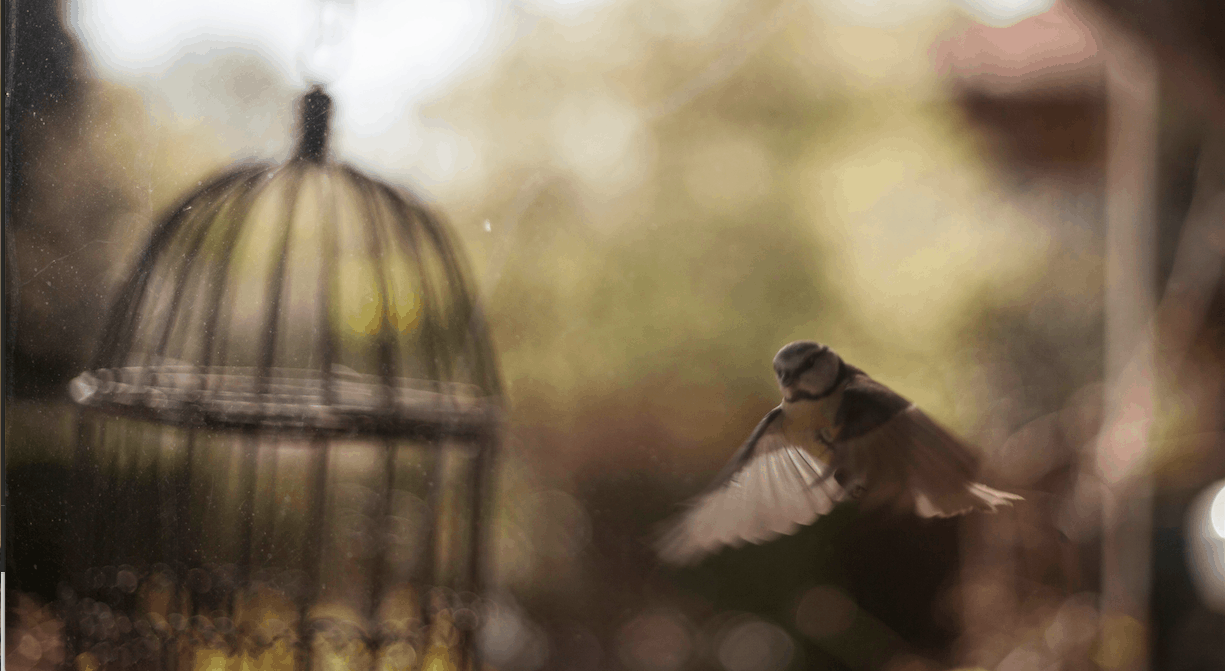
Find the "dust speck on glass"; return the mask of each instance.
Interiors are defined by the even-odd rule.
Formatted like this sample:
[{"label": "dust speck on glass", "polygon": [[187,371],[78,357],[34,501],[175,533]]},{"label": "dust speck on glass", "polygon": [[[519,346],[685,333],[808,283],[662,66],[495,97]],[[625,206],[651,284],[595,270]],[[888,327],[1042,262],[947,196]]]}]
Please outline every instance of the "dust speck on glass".
[{"label": "dust speck on glass", "polygon": [[72,576],[59,593],[71,652],[79,668],[201,668],[230,660],[301,669],[338,665],[348,668],[477,668],[475,635],[481,616],[491,469],[500,431],[500,380],[494,352],[461,255],[446,225],[413,195],[331,159],[328,154],[329,97],[318,86],[301,98],[297,153],[285,163],[241,165],[201,184],[157,225],[110,309],[91,368],[71,382],[71,395],[82,408],[78,423],[68,564]]}]

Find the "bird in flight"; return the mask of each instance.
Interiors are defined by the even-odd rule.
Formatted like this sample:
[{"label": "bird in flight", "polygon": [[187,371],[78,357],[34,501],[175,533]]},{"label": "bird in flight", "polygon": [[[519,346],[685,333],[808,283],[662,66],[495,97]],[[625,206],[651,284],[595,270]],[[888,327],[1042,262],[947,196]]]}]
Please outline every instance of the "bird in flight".
[{"label": "bird in flight", "polygon": [[826,346],[810,341],[797,341],[783,347],[774,358],[774,369],[783,397],[782,404],[768,412],[714,482],[666,525],[655,543],[658,554],[666,563],[690,564],[723,547],[765,542],[797,531],[848,498],[858,498],[865,507],[889,506],[927,518],[956,516],[976,510],[989,511],[1023,498],[974,481],[978,463],[969,447],[904,398],[845,361]]}]

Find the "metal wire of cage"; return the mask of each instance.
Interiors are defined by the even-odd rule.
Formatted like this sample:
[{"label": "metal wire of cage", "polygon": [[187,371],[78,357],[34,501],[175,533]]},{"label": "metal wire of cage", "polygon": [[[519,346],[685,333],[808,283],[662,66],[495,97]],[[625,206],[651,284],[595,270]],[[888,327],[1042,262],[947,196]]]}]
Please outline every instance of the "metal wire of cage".
[{"label": "metal wire of cage", "polygon": [[474,668],[494,451],[499,443],[500,379],[488,333],[447,226],[414,196],[327,157],[329,97],[317,87],[301,99],[301,133],[296,155],[283,164],[239,166],[200,186],[159,223],[110,309],[92,368],[71,382],[72,397],[81,406],[70,507],[69,576],[60,591],[76,668],[206,669],[236,657],[265,668],[436,668]]}]

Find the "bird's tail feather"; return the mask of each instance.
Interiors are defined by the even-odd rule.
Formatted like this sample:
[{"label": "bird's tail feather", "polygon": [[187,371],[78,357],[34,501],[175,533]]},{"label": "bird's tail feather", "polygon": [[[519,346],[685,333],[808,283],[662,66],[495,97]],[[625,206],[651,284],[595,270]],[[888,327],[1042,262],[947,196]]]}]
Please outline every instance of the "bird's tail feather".
[{"label": "bird's tail feather", "polygon": [[951,517],[975,511],[993,512],[999,507],[1009,505],[1014,501],[1024,500],[1021,496],[991,488],[980,483],[970,483],[963,490],[955,492],[944,492],[938,496],[931,496],[921,491],[915,494],[915,510],[918,515],[924,517]]}]

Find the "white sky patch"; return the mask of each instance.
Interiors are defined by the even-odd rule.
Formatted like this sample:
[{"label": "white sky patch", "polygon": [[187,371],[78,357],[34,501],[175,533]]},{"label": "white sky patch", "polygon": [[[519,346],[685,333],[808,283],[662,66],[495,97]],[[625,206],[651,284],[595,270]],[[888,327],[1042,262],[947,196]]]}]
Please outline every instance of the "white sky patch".
[{"label": "white sky patch", "polygon": [[364,137],[340,136],[334,140],[344,158],[358,167],[392,180],[405,180],[435,196],[441,192],[460,190],[487,176],[479,148],[471,139],[444,122],[434,119],[424,119],[418,114],[410,110],[398,115],[389,131],[380,136],[373,135]]},{"label": "white sky patch", "polygon": [[975,18],[983,23],[999,26],[1010,25],[1028,17],[1043,13],[1051,9],[1057,0],[953,0],[953,2],[966,10]]},{"label": "white sky patch", "polygon": [[625,188],[640,179],[646,170],[649,159],[641,116],[633,106],[609,97],[597,95],[575,94],[565,99],[558,107],[549,126],[554,130],[553,151],[560,163],[570,168],[589,185],[609,192]]},{"label": "white sky patch", "polygon": [[821,5],[840,22],[845,24],[885,28],[896,27],[921,17],[933,14],[947,7],[949,0],[817,0]]},{"label": "white sky patch", "polygon": [[66,13],[68,21],[82,41],[89,58],[103,75],[161,73],[186,46],[194,42],[228,39],[237,44],[258,43],[267,56],[289,72],[311,22],[315,17],[306,11],[301,0],[185,0],[174,2],[159,0],[69,0]]},{"label": "white sky patch", "polygon": [[327,72],[327,65],[342,65],[328,89],[337,101],[336,127],[343,133],[368,137],[386,133],[406,107],[447,82],[481,53],[502,11],[498,0],[450,0],[441,3],[424,0],[357,0],[344,8],[342,28],[349,33],[324,59],[334,62],[310,64],[322,9],[331,3],[278,0],[70,0],[67,16],[97,72],[105,78],[160,77],[193,45],[221,43],[254,47],[292,81],[304,85],[304,69]]},{"label": "white sky patch", "polygon": [[492,2],[485,0],[449,0],[445,2],[399,2],[384,0],[376,3],[359,4],[353,28],[353,52],[350,67],[331,87],[338,99],[347,102],[344,113],[351,128],[362,134],[378,134],[387,127],[382,124],[423,93],[441,87],[466,63],[476,56],[491,34],[498,13]]},{"label": "white sky patch", "polygon": [[[415,117],[418,106],[506,46],[504,33],[516,12],[509,0],[178,0],[68,0],[67,19],[81,40],[89,62],[100,76],[133,84],[166,100],[177,115],[186,118],[214,118],[219,111],[200,94],[198,81],[176,81],[194,71],[175,67],[187,59],[206,64],[235,49],[260,55],[294,87],[304,88],[308,79],[323,79],[335,101],[333,125],[336,151],[368,164],[433,182],[472,172],[480,162],[469,141],[447,130],[427,129],[428,123]],[[631,109],[614,101],[568,101],[558,109],[556,148],[563,159],[598,173],[601,182],[634,174],[648,154],[638,141],[640,123]],[[1054,0],[787,0],[797,2],[815,1],[849,23],[896,25],[949,7],[954,1],[984,17],[1019,18],[1049,8]],[[675,38],[702,39],[735,0],[679,0],[659,7],[649,18]],[[540,12],[578,24],[601,25],[600,13],[616,0],[523,0]],[[226,119],[223,123],[242,125],[242,119]]]},{"label": "white sky patch", "polygon": [[816,2],[845,24],[885,28],[896,27],[919,18],[937,13],[951,6],[960,7],[976,20],[990,25],[1005,26],[1051,9],[1057,0],[816,0]]},{"label": "white sky patch", "polygon": [[522,0],[523,5],[531,8],[537,13],[564,20],[576,18],[582,15],[614,3],[617,0]]}]

